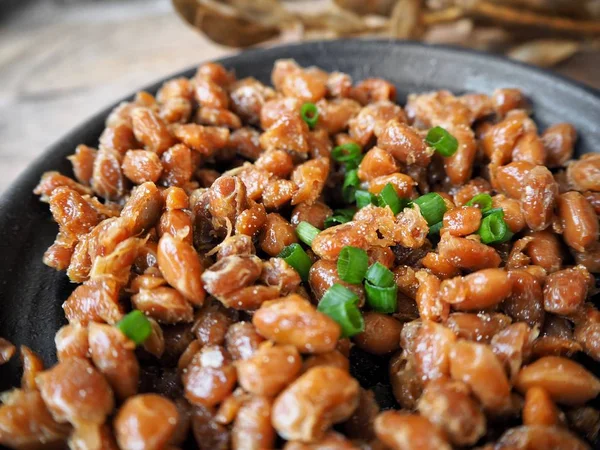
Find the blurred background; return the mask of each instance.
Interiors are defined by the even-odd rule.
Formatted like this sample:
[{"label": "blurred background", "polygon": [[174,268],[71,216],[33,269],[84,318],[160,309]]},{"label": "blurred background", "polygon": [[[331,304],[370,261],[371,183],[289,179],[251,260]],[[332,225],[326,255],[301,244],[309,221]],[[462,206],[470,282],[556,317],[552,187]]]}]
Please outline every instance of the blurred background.
[{"label": "blurred background", "polygon": [[248,46],[265,46],[305,39],[351,37],[409,39],[469,47],[505,55],[514,59],[545,67],[600,90],[600,0],[213,0],[0,0],[0,194],[31,160],[57,139],[98,110],[147,83],[201,62],[234,53]]}]

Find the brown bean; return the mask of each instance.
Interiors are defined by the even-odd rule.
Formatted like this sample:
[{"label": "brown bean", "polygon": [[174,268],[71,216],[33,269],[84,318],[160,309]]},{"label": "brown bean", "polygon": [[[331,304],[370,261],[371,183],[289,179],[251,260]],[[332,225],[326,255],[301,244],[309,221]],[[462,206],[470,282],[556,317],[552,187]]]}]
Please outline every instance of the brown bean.
[{"label": "brown bean", "polygon": [[260,136],[260,143],[262,148],[266,150],[284,150],[293,151],[300,154],[305,154],[309,152],[308,136],[309,130],[308,126],[297,114],[292,115],[285,115],[281,117]]},{"label": "brown bean", "polygon": [[297,271],[284,260],[280,258],[271,258],[269,261],[263,262],[263,267],[261,275],[261,280],[268,286],[277,287],[278,292],[283,296],[293,293],[298,287],[302,281]]},{"label": "brown bean", "polygon": [[97,154],[97,150],[82,144],[77,146],[74,154],[68,157],[69,161],[71,162],[75,178],[81,183],[87,186],[90,184],[93,172],[94,161]]},{"label": "brown bean", "polygon": [[131,194],[122,211],[121,218],[130,230],[133,235],[137,235],[148,229],[156,224],[160,217],[164,203],[162,196],[156,186],[153,183],[149,182],[138,186],[132,190]]},{"label": "brown bean", "polygon": [[421,320],[405,323],[401,333],[401,338],[400,345],[407,353],[407,357],[412,358],[414,365],[414,369],[423,381],[435,379],[449,375],[451,361],[450,360],[451,351],[456,341],[456,336],[451,330],[437,323],[427,320]]},{"label": "brown bean", "polygon": [[547,154],[546,149],[542,141],[535,131],[528,131],[523,134],[517,139],[514,147],[512,150],[512,161],[526,161],[538,165],[542,165],[545,163]]},{"label": "brown bean", "polygon": [[375,430],[378,438],[386,445],[395,450],[450,450],[451,448],[444,435],[439,429],[426,418],[415,414],[411,414],[404,412],[390,411],[386,411],[379,414],[375,420]]},{"label": "brown bean", "polygon": [[447,280],[442,281],[440,288],[440,296],[444,302],[452,304],[455,309],[462,310],[480,310],[489,308],[496,305],[501,302],[511,294],[512,289],[512,285],[507,272],[502,269],[485,269],[473,273],[463,277],[457,277]]},{"label": "brown bean", "polygon": [[512,291],[509,297],[504,300],[500,306],[503,312],[510,316],[516,321],[523,321],[527,323],[532,327],[537,325],[542,326],[544,319],[544,306],[542,284],[531,274],[523,270],[517,270],[508,272],[509,279],[512,284]]},{"label": "brown bean", "polygon": [[385,126],[381,134],[378,138],[377,145],[382,149],[389,152],[397,161],[407,164],[416,164],[420,166],[425,166],[429,164],[433,151],[425,142],[415,129],[407,125],[396,120],[391,120]]},{"label": "brown bean", "polygon": [[169,234],[164,234],[159,241],[157,256],[159,268],[167,282],[181,293],[182,295],[195,304],[200,305],[204,302],[205,292],[202,284],[200,280],[203,270],[202,265],[194,248],[190,245],[184,242],[178,240]]},{"label": "brown bean", "polygon": [[504,219],[511,232],[517,233],[523,229],[526,225],[524,216],[521,210],[521,205],[519,200],[512,199],[500,194],[493,197],[492,200],[492,204],[493,208],[502,208],[504,215]]},{"label": "brown bean", "polygon": [[456,334],[458,338],[465,339],[476,342],[489,343],[494,335],[511,324],[511,319],[507,316],[497,313],[477,313],[479,314],[457,312],[450,314],[445,324],[449,328]]},{"label": "brown bean", "polygon": [[99,215],[85,199],[78,192],[66,187],[58,187],[52,193],[49,200],[50,210],[54,219],[62,229],[74,235],[79,236],[89,232],[95,226],[99,223],[101,219]]},{"label": "brown bean", "polygon": [[184,369],[184,373],[182,378],[185,391],[185,396],[192,404],[210,407],[222,402],[233,390],[236,382],[236,371],[231,362],[231,358],[224,348],[220,346],[209,345],[204,347],[197,353],[193,357],[189,365]]},{"label": "brown bean", "polygon": [[175,143],[164,122],[151,110],[147,108],[135,108],[131,113],[133,131],[136,139],[145,145],[147,149],[152,151],[160,155]]},{"label": "brown bean", "polygon": [[262,228],[267,220],[267,214],[263,205],[259,203],[250,202],[250,207],[238,215],[235,224],[235,232],[238,234],[243,234],[249,236],[255,236]]},{"label": "brown bean", "polygon": [[136,184],[141,184],[148,181],[157,182],[162,172],[163,168],[160,160],[156,153],[146,150],[130,150],[125,153],[122,165],[123,174],[130,180]]},{"label": "brown bean", "polygon": [[363,305],[365,301],[365,291],[362,285],[351,284],[343,281],[339,276],[336,262],[320,259],[311,266],[309,273],[308,281],[312,292],[316,300],[320,301],[328,289],[335,284],[339,284],[345,287],[357,295],[359,299],[359,305]]},{"label": "brown bean", "polygon": [[398,350],[400,343],[400,335],[402,328],[402,323],[388,315],[374,312],[367,312],[363,314],[365,326],[363,332],[354,337],[355,344],[360,348],[370,353],[380,355],[386,354]]},{"label": "brown bean", "polygon": [[225,309],[219,302],[214,301],[205,305],[196,315],[192,331],[202,346],[209,345],[222,345],[225,341],[225,337],[228,329],[234,321],[235,315],[230,311]]},{"label": "brown bean", "polygon": [[208,293],[219,299],[225,298],[239,289],[252,285],[259,277],[262,271],[262,262],[256,255],[232,255],[221,259],[203,272],[201,277],[204,287]]},{"label": "brown bean", "polygon": [[600,191],[600,163],[600,155],[593,153],[583,155],[580,159],[570,163],[567,168],[567,178],[571,186],[579,191],[584,191],[588,190],[593,191]]},{"label": "brown bean", "polygon": [[486,430],[486,422],[485,417],[475,400],[470,395],[470,390],[467,385],[459,381],[434,380],[427,384],[418,402],[418,412],[445,432],[453,444],[460,446],[473,445],[482,437]]},{"label": "brown bean", "polygon": [[161,180],[161,183],[165,186],[175,186],[182,187],[191,179],[194,168],[192,158],[192,151],[186,145],[178,144],[171,147],[161,155],[161,162],[163,169]]},{"label": "brown bean", "polygon": [[128,399],[119,410],[114,422],[115,434],[120,448],[124,450],[132,450],[142,448],[150,450],[157,450],[165,448],[173,436],[179,420],[179,414],[174,403],[160,395],[152,394],[141,394]]},{"label": "brown bean", "polygon": [[361,181],[370,181],[380,177],[392,174],[398,171],[397,165],[392,155],[386,151],[378,147],[374,147],[366,153],[359,165],[358,172],[358,176]]},{"label": "brown bean", "polygon": [[444,169],[451,183],[455,185],[462,185],[467,182],[471,178],[473,167],[477,152],[477,146],[474,134],[469,125],[463,124],[453,124],[448,131],[458,140],[458,148],[452,156],[444,158]]},{"label": "brown bean", "polygon": [[326,79],[306,71],[300,70],[288,74],[282,81],[279,89],[287,97],[293,97],[297,98],[303,102],[316,102],[325,96],[326,92]]},{"label": "brown bean", "polygon": [[417,272],[416,277],[419,281],[419,287],[416,293],[415,299],[418,309],[420,317],[427,320],[438,321],[443,320],[447,318],[450,310],[449,304],[442,299],[440,290],[441,284],[440,280],[435,276],[423,270]]},{"label": "brown bean", "polygon": [[15,355],[16,348],[11,342],[6,339],[0,337],[0,366],[6,363]]},{"label": "brown bean", "polygon": [[105,376],[119,399],[124,399],[135,394],[137,390],[139,379],[139,365],[135,353],[135,343],[127,338],[119,329],[105,324],[90,323],[89,328],[89,348],[92,360],[100,372]]},{"label": "brown bean", "polygon": [[178,209],[176,210],[168,210],[163,213],[159,222],[157,229],[159,237],[166,233],[170,234],[172,236],[189,244],[193,244],[193,225],[191,215],[189,212]]},{"label": "brown bean", "polygon": [[223,304],[230,308],[241,310],[253,311],[259,308],[265,301],[272,300],[280,297],[280,290],[276,287],[259,285],[243,287],[239,290],[228,295],[222,300]]},{"label": "brown bean", "polygon": [[283,450],[326,450],[330,449],[343,450],[356,450],[359,448],[342,435],[333,431],[328,431],[321,440],[308,443],[297,441],[288,441]]},{"label": "brown bean", "polygon": [[268,450],[274,448],[275,438],[275,432],[271,424],[271,405],[268,399],[261,397],[253,397],[242,405],[238,413],[232,428],[232,448],[238,450]]},{"label": "brown bean", "polygon": [[527,100],[524,94],[518,88],[501,88],[495,90],[492,95],[492,99],[496,113],[501,117],[506,115],[509,111],[527,106]]},{"label": "brown bean", "polygon": [[560,242],[555,234],[549,231],[540,231],[529,234],[534,239],[526,245],[525,253],[531,258],[531,263],[543,267],[549,274],[556,271],[562,266],[563,257]]},{"label": "brown bean", "polygon": [[503,165],[509,163],[511,159],[511,154],[518,140],[524,134],[523,118],[521,114],[509,114],[499,122],[488,129],[483,136],[481,140],[483,150],[485,154],[491,161],[495,165]]},{"label": "brown bean", "polygon": [[302,353],[325,353],[333,350],[341,333],[339,325],[323,313],[317,311],[309,302],[298,295],[294,294],[279,300],[265,302],[254,315],[252,321],[258,332],[265,337],[283,345],[293,345]]},{"label": "brown bean", "polygon": [[194,124],[172,124],[171,131],[176,138],[188,147],[204,156],[213,156],[219,150],[224,148],[228,143],[230,134],[228,128],[219,127],[205,126]]},{"label": "brown bean", "polygon": [[576,405],[584,403],[596,397],[600,391],[600,381],[592,374],[579,364],[567,358],[552,356],[545,356],[521,369],[515,381],[515,388],[522,393],[533,387],[540,387],[545,389],[553,400],[559,403],[569,405]]},{"label": "brown bean", "polygon": [[281,208],[292,201],[293,197],[296,195],[298,187],[292,181],[279,179],[271,179],[264,188],[262,195],[262,201],[265,208],[269,210],[276,210]]},{"label": "brown bean", "polygon": [[443,223],[443,229],[454,236],[465,236],[476,232],[479,228],[482,216],[481,210],[477,207],[465,206],[464,207],[452,209],[444,214]]},{"label": "brown bean", "polygon": [[380,78],[368,78],[359,82],[351,89],[350,96],[359,102],[364,105],[375,102],[387,100],[394,101],[396,96],[396,89],[394,85],[387,81]]},{"label": "brown bean", "polygon": [[326,130],[328,134],[335,134],[344,131],[353,117],[357,115],[361,109],[361,105],[353,100],[345,98],[338,98],[340,99],[325,100],[323,99],[318,101],[316,105],[319,113],[317,127]]},{"label": "brown bean", "polygon": [[21,361],[23,368],[23,374],[21,380],[21,388],[31,390],[37,389],[36,382],[36,376],[45,369],[43,362],[39,356],[29,348],[23,345],[20,347]]},{"label": "brown bean", "polygon": [[277,97],[265,103],[260,111],[260,124],[262,129],[265,130],[272,126],[282,115],[291,115],[298,114],[303,103],[298,98],[292,97]]},{"label": "brown bean", "polygon": [[316,255],[327,260],[336,260],[344,246],[352,246],[364,249],[370,248],[366,236],[368,224],[363,223],[349,222],[344,224],[339,225],[328,228],[319,233],[314,239],[312,243],[312,249]]},{"label": "brown bean", "polygon": [[558,123],[547,128],[542,135],[542,141],[547,153],[546,163],[549,168],[554,168],[563,166],[572,156],[575,142],[577,138],[575,127],[568,123]]},{"label": "brown bean", "polygon": [[288,345],[274,346],[269,343],[264,343],[258,349],[250,358],[238,361],[236,364],[239,384],[247,391],[254,395],[272,397],[276,396],[281,390],[292,382],[300,372],[302,365],[301,357],[295,347]]},{"label": "brown bean", "polygon": [[444,234],[438,245],[438,254],[442,257],[461,269],[474,270],[497,267],[500,265],[501,259],[497,252],[493,248],[474,240],[452,236],[449,234]]},{"label": "brown bean", "polygon": [[357,115],[348,121],[350,137],[356,141],[359,145],[364,146],[368,145],[372,140],[374,136],[379,136],[388,120],[397,119],[402,122],[407,122],[406,117],[401,107],[387,100],[382,100],[365,106],[359,111]]},{"label": "brown bean", "polygon": [[228,351],[234,360],[241,360],[250,358],[256,351],[259,347],[260,343],[264,341],[264,337],[260,336],[254,326],[249,322],[239,322],[230,326],[225,337],[225,344]]},{"label": "brown bean", "polygon": [[314,203],[321,193],[325,185],[329,172],[329,159],[322,158],[312,159],[296,167],[292,173],[291,177],[291,181],[297,185],[298,190],[293,193],[292,205],[296,205],[300,203],[306,203],[310,204]]},{"label": "brown bean", "polygon": [[216,450],[228,450],[230,447],[230,434],[228,429],[215,421],[214,415],[211,410],[202,406],[196,407],[191,417],[191,428],[197,445]]},{"label": "brown bean", "polygon": [[345,356],[340,350],[334,350],[331,352],[318,354],[307,357],[302,366],[302,373],[306,372],[312,368],[318,366],[332,366],[349,372],[350,368],[350,363],[347,356]]},{"label": "brown bean", "polygon": [[56,423],[46,407],[40,393],[36,390],[29,390],[13,389],[3,395],[2,403],[0,407],[0,443],[10,448],[23,449],[62,448],[70,432],[69,426]]},{"label": "brown bean", "polygon": [[225,88],[235,81],[235,75],[233,70],[229,70],[225,69],[222,65],[218,63],[209,62],[201,65],[198,69],[193,79],[203,78],[208,79],[212,81],[218,85]]},{"label": "brown bean", "polygon": [[265,152],[259,156],[255,163],[255,166],[260,169],[268,172],[278,177],[285,178],[289,176],[294,168],[293,160],[289,153],[283,150],[274,150]]},{"label": "brown bean", "polygon": [[588,450],[589,446],[574,435],[568,431],[560,427],[539,425],[530,425],[528,426],[522,426],[510,429],[503,434],[498,442],[498,448],[503,449],[516,449],[543,450],[551,448],[558,450]]},{"label": "brown bean", "polygon": [[261,231],[259,240],[261,249],[269,255],[272,256],[276,256],[287,246],[299,241],[296,236],[294,227],[280,215],[275,213],[267,214],[265,225]]},{"label": "brown bean", "polygon": [[293,440],[310,441],[322,438],[326,430],[332,425],[343,421],[349,418],[359,404],[359,387],[358,382],[343,370],[333,367],[319,366],[311,369],[296,380],[277,397],[273,405],[272,418],[273,425],[279,434],[287,440]]},{"label": "brown bean", "polygon": [[177,290],[165,286],[152,289],[142,289],[135,295],[131,299],[133,305],[147,315],[157,320],[161,323],[173,324],[181,322],[191,322],[193,319],[193,309],[191,305]]},{"label": "brown bean", "polygon": [[525,161],[517,161],[497,168],[493,173],[492,184],[494,188],[509,197],[520,200],[525,188],[525,177],[536,167],[535,165]]},{"label": "brown bean", "polygon": [[413,359],[403,351],[391,358],[389,374],[394,397],[403,408],[412,410],[416,408],[418,400],[422,393],[423,387],[423,382],[419,373],[417,373]]},{"label": "brown bean", "polygon": [[520,322],[509,325],[500,331],[492,338],[491,343],[492,349],[494,353],[505,366],[510,379],[513,380],[519,371],[523,362],[529,359],[532,351],[533,344],[539,334],[539,330],[530,328],[527,324]]},{"label": "brown bean", "polygon": [[525,401],[523,409],[523,424],[528,426],[535,425],[542,425],[549,426],[560,425],[560,413],[547,391],[541,387],[534,386],[527,390],[525,397]]},{"label": "brown bean", "polygon": [[90,280],[79,286],[75,289],[63,305],[63,309],[67,318],[70,323],[80,323],[85,326],[91,321],[100,322],[105,322],[113,324],[120,320],[123,315],[123,307],[118,303],[120,286],[116,281],[108,279],[101,279],[99,280]]},{"label": "brown bean", "polygon": [[440,257],[439,254],[432,252],[428,252],[421,260],[421,264],[427,269],[434,275],[442,279],[450,278],[459,274],[460,270],[450,262]]},{"label": "brown bean", "polygon": [[542,230],[546,228],[550,225],[553,215],[554,208],[558,194],[558,186],[549,170],[543,166],[536,166],[526,174],[523,180],[523,191],[521,197],[521,206],[525,220],[529,228],[534,231]]},{"label": "brown bean", "polygon": [[561,270],[549,275],[544,286],[544,307],[546,311],[558,314],[565,315],[574,313],[584,303],[587,296],[591,276],[583,266],[575,266],[577,267]]},{"label": "brown bean", "polygon": [[510,401],[510,392],[511,388],[501,363],[488,346],[467,341],[459,340],[452,348],[450,355],[450,372],[453,379],[462,381],[468,385],[487,411],[501,411],[507,407]]},{"label": "brown bean", "polygon": [[561,221],[564,230],[563,237],[566,243],[572,248],[579,252],[583,252],[590,248],[597,242],[599,234],[599,229],[598,218],[593,208],[583,195],[575,191],[571,191],[558,196],[558,215]]},{"label": "brown bean", "polygon": [[387,184],[391,184],[394,188],[397,194],[402,198],[410,198],[412,197],[414,181],[410,176],[400,173],[393,173],[393,174],[381,176],[370,180],[368,191],[374,194],[379,194]]},{"label": "brown bean", "polygon": [[107,381],[86,359],[71,357],[57,364],[53,368],[39,374],[36,378],[37,385],[45,403],[55,419],[60,422],[68,422],[75,424],[86,422],[97,424],[103,423],[114,407],[113,393]]}]

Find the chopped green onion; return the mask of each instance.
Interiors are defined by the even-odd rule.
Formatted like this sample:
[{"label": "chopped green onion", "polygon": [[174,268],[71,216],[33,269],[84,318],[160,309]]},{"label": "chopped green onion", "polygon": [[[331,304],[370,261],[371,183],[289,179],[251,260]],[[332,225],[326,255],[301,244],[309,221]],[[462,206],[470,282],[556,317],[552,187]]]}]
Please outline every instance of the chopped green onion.
[{"label": "chopped green onion", "polygon": [[345,209],[335,210],[333,215],[325,219],[324,225],[326,229],[332,226],[341,224],[349,222],[352,220],[356,210],[349,208]]},{"label": "chopped green onion", "polygon": [[297,243],[293,243],[282,250],[278,256],[283,259],[298,272],[302,280],[306,281],[308,278],[309,271],[312,265],[312,261],[302,247]]},{"label": "chopped green onion", "polygon": [[442,127],[437,126],[430,129],[425,139],[428,145],[432,147],[443,156],[446,157],[452,156],[458,149],[458,140]]},{"label": "chopped green onion", "polygon": [[342,163],[346,163],[360,158],[361,154],[361,149],[359,145],[353,142],[348,142],[334,148],[331,153],[332,158],[336,161]]},{"label": "chopped green onion", "polygon": [[350,160],[345,163],[344,164],[346,171],[351,171],[349,170],[357,169],[362,161],[363,157],[362,153],[361,155],[360,154],[357,158]]},{"label": "chopped green onion", "polygon": [[357,189],[360,182],[358,177],[357,170],[354,169],[347,172],[345,178],[342,188],[342,196],[347,203],[353,203],[355,200],[355,194]]},{"label": "chopped green onion", "polygon": [[443,198],[438,193],[432,192],[419,197],[411,202],[419,206],[421,214],[425,219],[429,226],[436,224],[442,220],[443,216],[447,209]]},{"label": "chopped green onion", "polygon": [[310,129],[314,128],[318,122],[319,114],[317,106],[313,103],[307,102],[302,105],[300,110],[301,118],[306,122]]},{"label": "chopped green onion", "polygon": [[365,275],[365,280],[375,286],[384,287],[390,287],[395,284],[394,275],[391,271],[379,262],[376,262],[370,266]]},{"label": "chopped green onion", "polygon": [[298,224],[296,228],[296,233],[299,239],[303,242],[309,246],[311,246],[313,240],[321,231],[308,222],[303,221]]},{"label": "chopped green onion", "polygon": [[443,225],[443,221],[441,221],[429,227],[429,232],[427,233],[431,235],[435,234],[439,234],[441,229]]},{"label": "chopped green onion", "polygon": [[397,284],[389,287],[383,287],[375,285],[367,281],[365,284],[365,289],[367,302],[373,310],[382,313],[392,313],[396,312],[397,306]]},{"label": "chopped green onion", "polygon": [[143,313],[139,310],[133,310],[122,318],[116,325],[118,329],[137,345],[141,344],[149,337],[152,332],[152,325]]},{"label": "chopped green onion", "polygon": [[395,215],[399,213],[403,208],[407,202],[399,197],[394,187],[391,183],[388,183],[382,190],[379,195],[378,200],[379,206],[384,207],[389,206],[392,211]]},{"label": "chopped green onion", "polygon": [[343,281],[353,284],[360,284],[363,280],[368,267],[368,254],[362,249],[350,246],[345,246],[340,252],[337,263],[337,268],[338,274]]},{"label": "chopped green onion", "polygon": [[502,216],[504,216],[504,212],[502,208],[492,208],[484,212],[483,210],[483,212],[482,216],[485,217],[489,216],[489,215],[501,212],[502,214]]},{"label": "chopped green onion", "polygon": [[492,208],[492,198],[489,194],[485,193],[481,193],[476,195],[464,205],[466,206],[475,206],[481,209],[482,213],[486,212]]},{"label": "chopped green onion", "polygon": [[376,196],[367,191],[361,190],[357,190],[355,193],[356,202],[358,209],[362,208],[371,204],[376,204],[377,200]]},{"label": "chopped green onion", "polygon": [[327,315],[339,324],[342,330],[342,337],[350,337],[364,331],[364,320],[360,310],[358,307],[359,299],[357,295],[345,287],[336,283],[328,289],[318,304],[317,310]]},{"label": "chopped green onion", "polygon": [[513,235],[503,218],[503,212],[495,212],[482,219],[478,232],[481,237],[481,242],[487,244],[500,243],[509,240]]}]

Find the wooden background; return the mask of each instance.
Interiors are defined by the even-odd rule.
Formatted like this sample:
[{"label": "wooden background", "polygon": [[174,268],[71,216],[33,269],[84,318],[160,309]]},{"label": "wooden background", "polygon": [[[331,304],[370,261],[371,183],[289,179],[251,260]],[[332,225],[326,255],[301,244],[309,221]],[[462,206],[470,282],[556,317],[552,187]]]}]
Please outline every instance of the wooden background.
[{"label": "wooden background", "polygon": [[[0,9],[0,194],[30,161],[61,136],[103,107],[143,85],[169,74],[204,61],[236,52],[213,44],[183,23],[173,11],[169,0],[144,0],[81,2],[63,1],[30,2],[18,11],[10,12]],[[600,53],[578,55],[555,70],[600,89]]]}]

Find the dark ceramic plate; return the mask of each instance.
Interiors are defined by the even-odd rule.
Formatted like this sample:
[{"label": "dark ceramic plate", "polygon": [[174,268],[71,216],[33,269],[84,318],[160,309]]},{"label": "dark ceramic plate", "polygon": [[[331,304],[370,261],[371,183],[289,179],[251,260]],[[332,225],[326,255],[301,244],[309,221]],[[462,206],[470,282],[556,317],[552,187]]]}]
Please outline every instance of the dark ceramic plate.
[{"label": "dark ceramic plate", "polygon": [[[470,91],[491,93],[497,87],[520,87],[533,101],[535,121],[542,127],[561,121],[569,121],[575,125],[580,135],[577,151],[581,153],[596,151],[600,140],[600,97],[599,93],[543,71],[484,54],[449,48],[425,46],[421,44],[383,41],[346,40],[342,41],[316,42],[250,51],[219,61],[229,68],[234,68],[239,77],[253,76],[264,82],[269,82],[272,65],[278,58],[295,58],[302,66],[315,65],[329,71],[336,70],[349,73],[355,81],[374,76],[391,80],[398,88],[398,101],[403,104],[408,93],[444,89],[459,93]],[[61,305],[73,288],[65,275],[42,265],[42,254],[53,241],[57,231],[46,204],[40,203],[32,191],[44,171],[53,170],[70,173],[70,165],[66,158],[80,142],[95,147],[110,106],[93,117],[55,144],[25,172],[0,200],[0,335],[17,344],[25,344],[41,354],[46,364],[52,364],[55,358],[54,333],[65,321]],[[363,384],[374,387],[383,405],[391,401],[385,386],[386,370],[382,361],[363,354],[357,354],[352,357],[356,375]],[[17,360],[0,367],[0,391],[16,385],[21,374]],[[154,93],[163,81],[144,88]],[[195,68],[176,75],[191,77]]]}]

